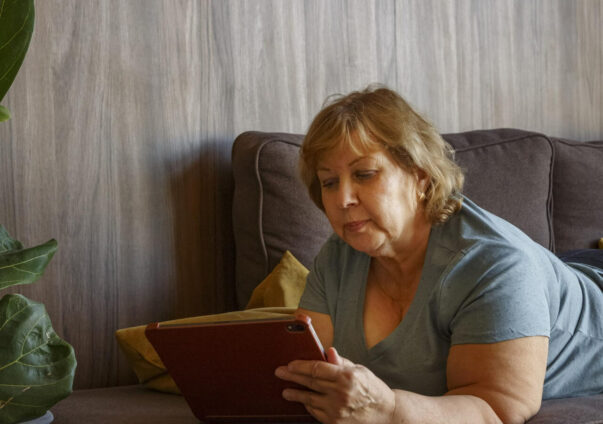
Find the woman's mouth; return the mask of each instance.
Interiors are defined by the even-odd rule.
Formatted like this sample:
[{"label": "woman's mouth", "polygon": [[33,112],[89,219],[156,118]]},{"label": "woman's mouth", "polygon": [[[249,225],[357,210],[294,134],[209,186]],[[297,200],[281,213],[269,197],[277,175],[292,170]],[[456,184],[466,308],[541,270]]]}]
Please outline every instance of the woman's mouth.
[{"label": "woman's mouth", "polygon": [[349,232],[357,232],[363,229],[368,222],[368,220],[362,220],[358,221],[352,221],[345,224],[344,225],[344,229]]}]

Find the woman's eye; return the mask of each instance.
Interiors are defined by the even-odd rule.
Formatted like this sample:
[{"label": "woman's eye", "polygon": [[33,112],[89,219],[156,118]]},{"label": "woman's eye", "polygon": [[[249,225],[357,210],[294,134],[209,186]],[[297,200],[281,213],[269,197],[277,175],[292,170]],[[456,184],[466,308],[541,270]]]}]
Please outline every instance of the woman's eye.
[{"label": "woman's eye", "polygon": [[355,173],[356,178],[359,180],[366,180],[372,178],[376,173],[376,171],[359,171]]},{"label": "woman's eye", "polygon": [[324,180],[321,182],[321,186],[324,188],[331,188],[336,184],[336,180],[334,179],[326,179],[328,180]]}]

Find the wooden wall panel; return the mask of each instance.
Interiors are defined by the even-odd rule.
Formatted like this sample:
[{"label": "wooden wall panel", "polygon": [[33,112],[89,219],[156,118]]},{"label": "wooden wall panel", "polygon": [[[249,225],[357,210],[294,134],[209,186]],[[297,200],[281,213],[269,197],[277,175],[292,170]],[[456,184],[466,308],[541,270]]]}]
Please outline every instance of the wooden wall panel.
[{"label": "wooden wall panel", "polygon": [[396,3],[396,26],[398,46],[404,46],[397,56],[398,87],[418,109],[425,113],[443,133],[480,128],[514,127],[540,131],[553,135],[585,140],[601,137],[603,122],[601,118],[603,81],[602,62],[603,55],[602,6],[599,1],[515,1],[483,0],[444,2],[413,1]]},{"label": "wooden wall panel", "polygon": [[0,125],[0,222],[17,238],[30,245],[55,237],[60,247],[44,278],[33,286],[13,289],[46,304],[57,332],[75,346],[78,358],[77,388],[130,383],[134,378],[113,340],[115,329],[160,320],[233,309],[233,258],[230,214],[231,202],[230,150],[235,136],[245,130],[303,132],[329,93],[344,93],[378,81],[397,89],[443,132],[496,127],[518,127],[576,139],[603,139],[603,7],[598,0],[565,1],[435,0],[288,0],[127,0],[37,0],[36,30],[26,61],[4,103],[13,111],[14,119]]}]

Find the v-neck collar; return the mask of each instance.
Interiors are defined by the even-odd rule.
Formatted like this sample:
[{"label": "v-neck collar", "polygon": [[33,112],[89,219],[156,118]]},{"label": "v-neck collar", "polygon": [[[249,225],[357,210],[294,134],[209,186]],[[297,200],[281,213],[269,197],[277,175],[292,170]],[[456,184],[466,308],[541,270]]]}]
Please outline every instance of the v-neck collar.
[{"label": "v-neck collar", "polygon": [[439,232],[441,231],[441,226],[432,226],[429,237],[423,268],[418,286],[407,312],[394,330],[383,339],[369,349],[366,342],[364,323],[364,309],[366,298],[367,281],[370,265],[371,257],[364,254],[365,265],[365,273],[359,295],[356,313],[356,324],[359,329],[360,344],[364,354],[369,360],[373,360],[377,359],[385,353],[391,345],[397,343],[414,323],[420,311],[425,305],[435,283],[438,275],[433,275],[432,268],[429,266],[432,262],[433,252],[436,247]]}]

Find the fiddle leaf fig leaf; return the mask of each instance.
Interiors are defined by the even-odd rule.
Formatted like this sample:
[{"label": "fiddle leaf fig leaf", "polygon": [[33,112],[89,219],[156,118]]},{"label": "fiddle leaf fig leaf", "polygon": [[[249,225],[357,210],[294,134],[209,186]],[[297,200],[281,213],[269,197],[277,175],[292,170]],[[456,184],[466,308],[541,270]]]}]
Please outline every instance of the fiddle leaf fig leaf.
[{"label": "fiddle leaf fig leaf", "polygon": [[57,244],[56,240],[52,239],[41,245],[29,248],[24,248],[20,242],[11,238],[8,234],[4,227],[0,226],[0,289],[6,288],[11,286],[32,283],[42,276],[44,270],[52,258],[57,249]]},{"label": "fiddle leaf fig leaf", "polygon": [[12,239],[4,227],[0,224],[0,254],[13,250],[19,250],[23,249],[23,245],[19,241]]},{"label": "fiddle leaf fig leaf", "polygon": [[72,387],[76,365],[75,355],[72,346],[60,339],[53,329],[43,304],[32,301],[19,294],[9,294],[0,299],[0,424],[10,424],[33,419],[42,416],[50,407],[69,395],[72,391]]},{"label": "fiddle leaf fig leaf", "polygon": [[5,107],[0,105],[0,122],[2,122],[10,119],[11,117],[10,111]]},{"label": "fiddle leaf fig leaf", "polygon": [[15,78],[21,66],[30,43],[33,32],[35,15],[34,6],[34,0],[0,0],[0,100],[2,100]]}]

